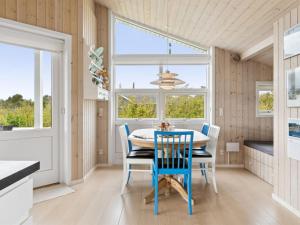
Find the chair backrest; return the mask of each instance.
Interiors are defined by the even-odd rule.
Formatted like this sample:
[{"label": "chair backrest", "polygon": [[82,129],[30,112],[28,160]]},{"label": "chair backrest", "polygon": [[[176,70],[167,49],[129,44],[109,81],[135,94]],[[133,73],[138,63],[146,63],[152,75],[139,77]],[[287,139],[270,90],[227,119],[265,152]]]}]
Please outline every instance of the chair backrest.
[{"label": "chair backrest", "polygon": [[201,133],[207,136],[209,132],[210,126],[208,123],[204,123],[202,124]]},{"label": "chair backrest", "polygon": [[128,141],[128,137],[126,127],[126,125],[122,125],[120,126],[119,127],[119,131],[121,139],[122,150],[123,154],[123,159],[126,159],[128,153],[130,149],[129,148]]},{"label": "chair backrest", "polygon": [[209,131],[208,135],[209,139],[209,141],[207,145],[206,146],[206,151],[210,153],[212,156],[214,161],[216,158],[216,152],[217,148],[218,140],[220,129],[220,127],[213,125],[211,125]]},{"label": "chair backrest", "polygon": [[[158,168],[158,164],[160,164],[162,169],[168,172],[176,174],[176,173],[180,173],[180,170],[191,170],[192,166],[192,157],[193,139],[194,135],[193,131],[155,131],[154,133],[155,155],[155,159],[154,164],[155,168]],[[185,151],[188,149],[188,152]]]},{"label": "chair backrest", "polygon": [[[126,130],[127,138],[130,134],[130,132],[129,127],[127,123],[124,124]],[[129,151],[132,151],[132,144],[130,140],[128,140],[128,147]]]}]

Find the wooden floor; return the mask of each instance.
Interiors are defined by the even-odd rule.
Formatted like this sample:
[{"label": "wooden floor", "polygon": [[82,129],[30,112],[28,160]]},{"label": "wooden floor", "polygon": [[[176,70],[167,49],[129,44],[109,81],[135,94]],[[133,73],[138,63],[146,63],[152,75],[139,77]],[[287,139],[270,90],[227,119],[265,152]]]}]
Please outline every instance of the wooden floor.
[{"label": "wooden floor", "polygon": [[135,173],[132,177],[133,179],[127,190],[127,192],[122,198],[120,195],[122,172],[120,168],[99,168],[87,179],[85,183],[74,186],[76,192],[72,194],[42,203],[36,204],[33,209],[33,219],[35,225],[141,225],[190,225],[202,224],[210,225],[300,225],[300,219],[295,216],[272,200],[271,196],[272,192],[272,187],[268,184],[244,170],[240,169],[221,169],[217,170],[217,179],[219,190],[219,195],[215,194],[211,184],[206,185],[203,179],[197,171],[193,173],[193,195],[195,200],[195,204],[192,217],[187,215],[187,205],[184,201],[178,194],[174,193],[168,198],[162,197],[159,202],[159,216],[153,216],[153,204],[145,205],[143,199],[150,189],[150,176],[147,174]]}]

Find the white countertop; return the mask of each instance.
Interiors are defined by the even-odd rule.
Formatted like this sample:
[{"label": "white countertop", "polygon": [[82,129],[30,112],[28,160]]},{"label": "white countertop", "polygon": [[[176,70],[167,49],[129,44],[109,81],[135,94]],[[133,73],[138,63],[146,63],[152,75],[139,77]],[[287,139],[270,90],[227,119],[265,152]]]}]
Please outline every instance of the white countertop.
[{"label": "white countertop", "polygon": [[1,180],[9,176],[26,168],[33,165],[34,164],[38,162],[36,161],[0,161],[0,180]]}]

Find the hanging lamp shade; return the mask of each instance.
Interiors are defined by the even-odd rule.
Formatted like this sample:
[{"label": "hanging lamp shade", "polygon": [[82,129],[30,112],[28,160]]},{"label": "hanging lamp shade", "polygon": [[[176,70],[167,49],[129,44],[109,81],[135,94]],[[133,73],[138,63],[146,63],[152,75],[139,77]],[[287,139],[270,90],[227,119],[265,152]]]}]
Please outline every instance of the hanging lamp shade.
[{"label": "hanging lamp shade", "polygon": [[167,70],[168,71],[163,72],[159,74],[158,73],[159,79],[151,82],[151,84],[156,85],[157,85],[161,88],[166,90],[170,90],[174,89],[176,85],[186,84],[185,83],[185,82],[175,77],[179,75],[175,73],[171,73],[171,72]]}]

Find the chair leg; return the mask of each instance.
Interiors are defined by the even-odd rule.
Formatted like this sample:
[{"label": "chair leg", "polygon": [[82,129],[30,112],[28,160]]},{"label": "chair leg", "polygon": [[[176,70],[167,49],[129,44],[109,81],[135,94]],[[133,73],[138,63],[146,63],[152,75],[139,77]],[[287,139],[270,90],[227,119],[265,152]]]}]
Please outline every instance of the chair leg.
[{"label": "chair leg", "polygon": [[183,183],[184,188],[187,188],[188,176],[189,175],[184,174],[184,178]]},{"label": "chair leg", "polygon": [[215,168],[215,163],[212,163],[212,176],[213,184],[215,192],[216,193],[218,193],[216,181]]},{"label": "chair leg", "polygon": [[131,174],[131,170],[130,172],[131,168],[131,166],[129,163],[128,168],[128,172],[127,179],[127,183],[125,184],[128,184],[130,180]]},{"label": "chair leg", "polygon": [[189,215],[192,215],[192,179],[191,172],[188,176],[188,186],[187,184],[188,192],[188,211]]},{"label": "chair leg", "polygon": [[155,188],[154,199],[154,214],[157,215],[158,213],[158,174],[154,174],[155,183],[154,187],[155,186],[154,190]]},{"label": "chair leg", "polygon": [[124,193],[127,183],[129,179],[129,173],[130,173],[129,169],[129,165],[127,164],[123,166],[123,181],[121,193],[122,194]]},{"label": "chair leg", "polygon": [[152,186],[154,189],[155,185],[155,175],[153,167],[152,168]]},{"label": "chair leg", "polygon": [[207,184],[208,182],[206,168],[206,164],[204,163],[200,163],[200,167],[202,176],[204,176],[206,181]]},{"label": "chair leg", "polygon": [[202,176],[204,176],[203,170],[202,169],[203,165],[204,164],[200,163],[199,164],[201,171]]}]

